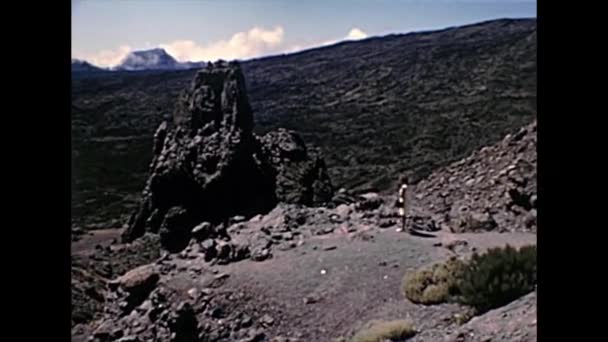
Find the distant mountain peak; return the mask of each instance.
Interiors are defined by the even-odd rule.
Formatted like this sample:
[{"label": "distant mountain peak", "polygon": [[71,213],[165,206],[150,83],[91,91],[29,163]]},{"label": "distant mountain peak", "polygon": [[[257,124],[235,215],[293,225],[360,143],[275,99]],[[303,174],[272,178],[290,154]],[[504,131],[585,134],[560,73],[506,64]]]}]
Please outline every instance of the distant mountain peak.
[{"label": "distant mountain peak", "polygon": [[153,49],[134,51],[130,53],[135,55],[142,56],[149,56],[153,55],[162,56],[166,56],[169,58],[173,59],[173,57],[167,53],[165,49],[161,48],[151,48]]},{"label": "distant mountain peak", "polygon": [[180,63],[176,60],[163,49],[161,48],[154,48],[154,49],[135,51],[129,53],[115,69],[120,70],[147,70],[180,69]]},{"label": "distant mountain peak", "polygon": [[153,48],[153,49],[134,51],[125,57],[118,66],[114,67],[113,70],[137,71],[144,70],[171,70],[197,68],[203,67],[206,63],[202,62],[179,62],[162,48]]}]

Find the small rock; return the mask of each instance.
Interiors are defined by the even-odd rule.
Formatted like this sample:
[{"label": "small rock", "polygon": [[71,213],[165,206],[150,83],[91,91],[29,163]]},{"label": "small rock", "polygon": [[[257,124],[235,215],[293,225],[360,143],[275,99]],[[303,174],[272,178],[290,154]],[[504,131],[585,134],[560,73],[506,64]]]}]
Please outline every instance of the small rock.
[{"label": "small rock", "polygon": [[263,341],[265,337],[265,333],[260,329],[251,329],[248,333],[248,342],[258,342]]},{"label": "small rock", "polygon": [[140,342],[140,340],[137,336],[133,335],[128,335],[130,336],[125,336],[117,340],[116,342]]},{"label": "small rock", "polygon": [[297,245],[295,241],[292,241],[286,244],[283,244],[279,246],[279,250],[284,251],[290,250],[296,247],[296,245]]},{"label": "small rock", "polygon": [[230,220],[234,223],[238,223],[243,222],[247,219],[245,217],[241,215],[236,215],[238,216],[235,216]]},{"label": "small rock", "polygon": [[271,257],[271,253],[270,252],[267,248],[260,249],[262,250],[252,252],[251,259],[254,261],[263,261]]},{"label": "small rock", "polygon": [[260,323],[261,323],[268,326],[272,325],[274,323],[274,319],[270,316],[267,314],[266,314],[260,319]]},{"label": "small rock", "polygon": [[216,257],[218,253],[216,248],[216,244],[215,240],[211,239],[209,239],[204,241],[201,245],[201,249],[202,251],[205,255],[204,259],[205,261],[209,261]]},{"label": "small rock", "polygon": [[318,298],[314,296],[307,296],[303,298],[304,305],[305,304],[311,304],[316,303],[318,302]]},{"label": "small rock", "polygon": [[328,245],[330,246],[324,246],[323,249],[324,251],[328,251],[332,250],[337,249],[337,246],[333,245]]},{"label": "small rock", "polygon": [[240,322],[240,326],[244,328],[247,328],[251,326],[252,322],[252,320],[250,316],[244,315]]},{"label": "small rock", "polygon": [[335,214],[331,214],[330,217],[329,216],[331,222],[336,223],[341,223],[342,221],[341,217],[339,215]]},{"label": "small rock", "polygon": [[382,228],[386,228],[391,227],[397,224],[397,221],[395,220],[381,220],[379,224],[379,227]]},{"label": "small rock", "polygon": [[192,236],[198,241],[202,241],[209,238],[210,237],[212,233],[212,228],[213,230],[211,223],[207,222],[203,222],[192,229]]},{"label": "small rock", "polygon": [[171,313],[169,323],[170,331],[176,335],[170,341],[194,341],[198,335],[198,324],[194,310],[189,302],[180,302],[175,311]]},{"label": "small rock", "polygon": [[230,275],[226,273],[221,273],[216,275],[215,274],[214,279],[219,280],[228,278]]},{"label": "small rock", "polygon": [[344,204],[340,204],[335,209],[337,214],[343,218],[347,218],[351,212],[351,207],[348,205]]},{"label": "small rock", "polygon": [[187,291],[187,292],[190,297],[194,299],[198,296],[198,292],[196,288],[192,288]]},{"label": "small rock", "polygon": [[107,339],[111,337],[113,329],[113,323],[108,320],[101,323],[98,327],[93,333],[93,337],[99,339]]}]

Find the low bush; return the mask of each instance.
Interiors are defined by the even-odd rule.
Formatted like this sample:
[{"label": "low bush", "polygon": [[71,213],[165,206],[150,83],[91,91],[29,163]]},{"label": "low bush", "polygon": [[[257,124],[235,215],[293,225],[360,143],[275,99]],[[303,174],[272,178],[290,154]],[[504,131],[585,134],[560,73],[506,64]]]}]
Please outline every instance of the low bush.
[{"label": "low bush", "polygon": [[523,247],[518,250],[510,246],[502,248],[493,248],[482,254],[473,254],[472,258],[464,267],[457,283],[457,288],[460,294],[456,301],[474,307],[478,314],[504,305],[534,290],[537,280],[536,246],[529,246]]},{"label": "low bush", "polygon": [[414,303],[421,304],[436,304],[448,301],[454,295],[458,294],[458,290],[457,285],[460,274],[464,266],[463,262],[455,258],[452,258],[445,262],[437,263],[427,267],[414,271],[407,272],[404,277],[402,284],[402,291],[405,297]]},{"label": "low bush", "polygon": [[378,342],[393,341],[391,342],[403,341],[415,335],[416,331],[412,322],[408,320],[395,320],[393,321],[371,321],[360,331],[353,337],[352,342]]}]

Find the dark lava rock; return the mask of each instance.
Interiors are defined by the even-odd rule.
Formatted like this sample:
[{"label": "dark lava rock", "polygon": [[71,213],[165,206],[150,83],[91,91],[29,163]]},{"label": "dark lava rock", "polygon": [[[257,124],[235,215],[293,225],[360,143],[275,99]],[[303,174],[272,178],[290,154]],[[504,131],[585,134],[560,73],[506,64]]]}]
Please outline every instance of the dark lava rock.
[{"label": "dark lava rock", "polygon": [[273,256],[271,254],[269,249],[265,248],[262,249],[254,250],[251,255],[251,259],[254,261],[263,261]]},{"label": "dark lava rock", "polygon": [[263,136],[260,140],[262,144],[262,155],[271,165],[275,175],[276,197],[279,202],[308,205],[317,204],[323,204],[330,201],[333,193],[326,166],[321,154],[320,150],[306,147],[303,141],[295,132],[284,129],[279,129]]},{"label": "dark lava rock", "polygon": [[384,220],[380,220],[379,224],[378,224],[380,228],[386,228],[391,227],[397,224],[397,222],[396,220],[388,219],[382,219]]},{"label": "dark lava rock", "polygon": [[364,198],[360,201],[355,204],[355,209],[359,211],[369,211],[377,209],[383,204],[382,198],[378,197],[371,197],[369,198]]},{"label": "dark lava rock", "polygon": [[272,325],[274,323],[274,319],[270,316],[266,314],[260,320],[261,323],[265,325]]},{"label": "dark lava rock", "polygon": [[215,240],[211,239],[209,239],[204,241],[201,245],[201,250],[204,254],[205,255],[204,260],[206,261],[210,261],[216,257],[218,253]]},{"label": "dark lava rock", "polygon": [[241,216],[245,218],[267,212],[280,202],[310,205],[329,201],[333,194],[325,164],[318,150],[306,147],[301,139],[293,132],[281,129],[275,132],[270,132],[260,138],[253,134],[253,114],[248,101],[244,79],[238,63],[217,62],[209,65],[197,73],[189,88],[181,94],[173,114],[173,124],[162,123],[155,134],[150,172],[139,207],[130,218],[128,226],[122,236],[123,241],[129,242],[143,235],[146,231],[155,232],[161,231],[163,247],[173,252],[183,249],[192,235],[192,229],[203,221],[213,224],[228,222],[230,217]]},{"label": "dark lava rock", "polygon": [[184,342],[197,341],[198,339],[199,332],[197,319],[194,311],[191,305],[187,302],[181,302],[175,311],[171,314],[169,322],[169,327],[172,334],[171,342]]},{"label": "dark lava rock", "polygon": [[490,231],[494,230],[497,226],[496,222],[490,214],[484,213],[468,213],[459,218],[456,226],[452,228],[454,232],[471,232]]},{"label": "dark lava rock", "polygon": [[420,231],[434,232],[440,230],[440,228],[432,218],[423,216],[414,216],[407,218],[409,219],[407,223],[408,227]]},{"label": "dark lava rock", "polygon": [[143,302],[156,286],[160,277],[153,265],[144,265],[128,272],[122,276],[108,283],[110,289],[115,291],[119,289],[123,291],[127,294],[123,307],[123,310],[129,312],[135,307]]},{"label": "dark lava rock", "polygon": [[162,246],[169,251],[174,252],[178,252],[186,247],[191,237],[191,227],[196,223],[196,219],[189,211],[182,207],[172,207],[168,211],[160,228],[159,234],[161,243]]},{"label": "dark lava rock", "polygon": [[217,254],[216,258],[219,260],[219,264],[225,264],[242,260],[249,258],[251,254],[248,245],[243,245],[231,243],[223,242],[219,242],[217,245]]},{"label": "dark lava rock", "polygon": [[212,226],[211,223],[207,222],[203,222],[192,229],[192,237],[198,241],[202,241],[205,240],[214,235],[214,231]]}]

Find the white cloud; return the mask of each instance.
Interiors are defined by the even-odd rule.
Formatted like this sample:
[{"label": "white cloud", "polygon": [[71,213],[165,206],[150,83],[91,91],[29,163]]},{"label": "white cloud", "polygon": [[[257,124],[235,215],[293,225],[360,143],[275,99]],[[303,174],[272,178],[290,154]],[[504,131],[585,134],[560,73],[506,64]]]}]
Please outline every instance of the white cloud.
[{"label": "white cloud", "polygon": [[369,36],[365,32],[358,28],[354,27],[348,33],[344,38],[340,39],[327,40],[327,41],[311,43],[309,44],[301,44],[293,45],[289,48],[285,49],[285,53],[291,53],[313,48],[326,46],[334,44],[344,40],[357,40],[366,38]]},{"label": "white cloud", "polygon": [[231,60],[236,59],[245,59],[259,56],[276,51],[283,41],[284,31],[280,25],[270,30],[255,27],[245,32],[239,32],[235,34],[228,40],[222,40],[204,46],[198,45],[193,40],[182,40],[160,45],[163,48],[171,55],[179,61],[213,61],[219,59]]},{"label": "white cloud", "polygon": [[346,37],[346,39],[353,40],[357,40],[367,38],[368,35],[365,32],[358,28],[354,27],[355,28],[352,28]]},{"label": "white cloud", "polygon": [[103,50],[97,53],[92,54],[88,54],[72,53],[72,57],[85,60],[95,65],[102,67],[108,67],[116,65],[120,63],[124,57],[126,57],[133,49],[127,45],[123,45],[118,48],[114,50]]}]

